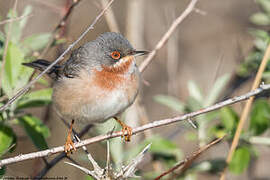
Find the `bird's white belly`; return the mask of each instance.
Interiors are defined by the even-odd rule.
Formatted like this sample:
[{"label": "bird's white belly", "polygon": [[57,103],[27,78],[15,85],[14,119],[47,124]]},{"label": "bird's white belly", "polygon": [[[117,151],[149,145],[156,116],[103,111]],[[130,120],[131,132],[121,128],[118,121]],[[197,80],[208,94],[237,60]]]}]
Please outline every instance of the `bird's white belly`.
[{"label": "bird's white belly", "polygon": [[128,96],[127,98],[126,93],[120,90],[115,90],[102,97],[96,99],[98,99],[95,103],[95,105],[91,104],[89,104],[82,108],[82,114],[83,116],[82,121],[90,122],[95,123],[99,122],[100,123],[105,121],[110,118],[111,118],[124,111],[132,102],[128,101]]}]

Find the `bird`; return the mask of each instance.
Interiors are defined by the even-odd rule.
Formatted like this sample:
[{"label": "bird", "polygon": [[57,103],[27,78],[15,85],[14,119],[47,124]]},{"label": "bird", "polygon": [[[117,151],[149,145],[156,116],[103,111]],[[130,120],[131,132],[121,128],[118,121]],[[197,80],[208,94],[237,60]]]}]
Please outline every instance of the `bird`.
[{"label": "bird", "polygon": [[[148,51],[137,51],[124,36],[119,33],[113,32],[107,32],[98,36],[96,39],[86,43],[78,48],[72,51],[70,56],[64,63],[54,65],[47,73],[53,80],[53,87],[52,100],[54,109],[65,119],[72,120],[64,148],[66,153],[76,149],[71,137],[72,129],[72,125],[74,121],[85,124],[93,124],[102,123],[113,118],[122,126],[122,135],[125,139],[125,141],[129,141],[132,134],[132,128],[121,121],[118,117],[122,113],[134,102],[138,94],[140,87],[141,76],[135,61],[135,57],[145,55],[149,53]],[[32,62],[22,64],[24,65],[42,71],[52,63],[43,59],[38,59]]]}]

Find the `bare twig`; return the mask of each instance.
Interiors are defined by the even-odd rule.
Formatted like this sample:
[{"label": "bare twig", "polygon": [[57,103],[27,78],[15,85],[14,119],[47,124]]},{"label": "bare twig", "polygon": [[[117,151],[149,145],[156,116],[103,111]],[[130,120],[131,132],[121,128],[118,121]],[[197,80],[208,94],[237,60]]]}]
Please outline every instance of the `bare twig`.
[{"label": "bare twig", "polygon": [[[197,116],[203,114],[219,109],[225,106],[231,105],[241,101],[246,100],[253,96],[257,95],[265,91],[270,89],[270,84],[262,84],[260,87],[243,95],[234,97],[205,108],[181,116],[177,116],[173,118],[171,118],[155,121],[133,129],[133,135],[146,130],[159,127],[189,119]],[[13,157],[1,160],[0,163],[0,167],[4,165],[23,161],[52,155],[64,151],[64,146],[59,146],[57,147],[41,151],[25,154],[23,154]],[[84,140],[78,143],[75,143],[75,147],[77,148],[97,142],[98,142],[112,138],[118,137],[122,135],[122,131],[120,132],[116,132],[109,134],[104,135],[100,135],[95,137]]]},{"label": "bare twig", "polygon": [[[53,167],[59,162],[66,157],[67,157],[65,152],[63,152],[60,154],[52,160],[50,162],[46,163],[46,166],[33,178],[36,179],[40,179],[46,175],[49,170]],[[92,126],[93,125],[89,125],[85,127],[81,131],[77,136],[81,138],[82,137],[87,133]]]},{"label": "bare twig", "polygon": [[[104,15],[104,16],[109,27],[110,31],[115,32],[121,32],[119,31],[119,27],[118,25],[113,11],[112,8],[109,8],[105,14]],[[103,9],[104,7],[105,9],[107,2],[108,4],[108,0],[102,0],[100,1]]]},{"label": "bare twig", "polygon": [[141,73],[142,72],[143,72],[154,57],[159,49],[164,45],[175,30],[180,23],[193,11],[196,4],[198,0],[191,0],[191,1],[188,6],[182,14],[176,19],[174,21],[168,30],[163,36],[159,42],[157,44],[155,48],[151,52],[148,56],[142,63],[139,68]]},{"label": "bare twig", "polygon": [[82,0],[75,0],[77,1],[72,1],[72,3],[67,9],[65,14],[61,19],[54,29],[52,33],[53,34],[50,39],[43,51],[41,55],[42,58],[46,53],[48,50],[52,45],[56,38],[60,38],[60,35],[57,35],[59,29],[60,29],[66,26],[67,23],[66,22],[69,17],[74,9],[81,1]]},{"label": "bare twig", "polygon": [[[179,162],[171,168],[163,173],[154,179],[157,180],[158,180],[162,178],[162,177],[167,175],[173,172],[179,168],[182,167],[181,170],[182,172],[190,166],[195,159],[205,151],[222,140],[225,136],[223,136],[213,141],[202,147],[196,151],[190,156],[189,156],[182,161]],[[179,173],[178,174],[179,176]]]},{"label": "bare twig", "polygon": [[[243,111],[241,115],[239,123],[237,127],[229,153],[226,160],[227,164],[230,163],[236,148],[238,144],[241,132],[249,114],[252,104],[254,100],[254,97],[251,97],[246,103]],[[251,89],[252,90],[256,89],[259,85],[261,81],[262,75],[266,67],[268,60],[270,56],[270,44],[268,44],[268,46],[266,50],[262,61],[260,65],[259,69],[257,73]],[[225,168],[221,176],[220,180],[225,180],[225,176],[226,170],[228,168]]]},{"label": "bare twig", "polygon": [[30,87],[37,81],[50,69],[62,59],[77,43],[92,29],[94,28],[94,26],[97,22],[102,16],[110,6],[113,2],[115,0],[111,0],[106,7],[100,13],[94,20],[90,26],[78,37],[78,39],[73,42],[57,59],[53,62],[43,71],[36,77],[21,89],[11,98],[10,98],[6,104],[0,107],[0,112],[4,111],[5,110],[17,99],[26,92],[27,92]]},{"label": "bare twig", "polygon": [[[3,76],[5,67],[6,59],[8,48],[9,43],[12,32],[12,27],[13,21],[10,21],[12,22],[8,24],[8,31],[6,35],[4,50],[3,55],[1,68],[0,75],[0,89],[2,85],[1,81],[2,82],[1,80]],[[18,0],[15,0],[13,8],[13,13],[15,13],[17,6],[17,4]],[[12,17],[10,20],[11,20],[14,18]]]},{"label": "bare twig", "polygon": [[1,21],[0,24],[1,25],[9,23],[16,21],[22,20],[22,19],[31,17],[34,15],[32,14],[26,14],[28,15],[23,15],[19,17],[14,18]]}]

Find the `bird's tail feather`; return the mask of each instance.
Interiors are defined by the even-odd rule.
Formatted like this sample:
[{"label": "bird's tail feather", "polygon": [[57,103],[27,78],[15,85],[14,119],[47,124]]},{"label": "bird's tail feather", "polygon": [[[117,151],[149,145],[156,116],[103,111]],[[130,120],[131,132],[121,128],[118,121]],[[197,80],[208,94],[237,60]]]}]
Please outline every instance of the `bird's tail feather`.
[{"label": "bird's tail feather", "polygon": [[[38,59],[34,61],[29,63],[21,63],[25,66],[31,67],[32,68],[37,69],[41,71],[45,70],[45,69],[52,63],[48,61],[43,59]],[[54,78],[59,76],[59,72],[61,68],[61,66],[59,65],[54,65],[47,73],[50,77]]]}]

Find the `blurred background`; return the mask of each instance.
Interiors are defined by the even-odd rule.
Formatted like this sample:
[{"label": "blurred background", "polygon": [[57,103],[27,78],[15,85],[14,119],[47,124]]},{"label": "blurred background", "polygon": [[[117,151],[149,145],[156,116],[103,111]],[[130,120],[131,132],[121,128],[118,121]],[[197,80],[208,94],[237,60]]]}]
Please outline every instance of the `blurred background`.
[{"label": "blurred background", "polygon": [[[223,99],[248,92],[268,41],[270,1],[237,0],[216,1],[210,0],[199,0],[194,11],[181,23],[165,45],[160,49],[152,62],[142,75],[144,82],[136,102],[122,115],[128,125],[136,127],[153,121],[171,117],[200,109]],[[172,179],[219,179],[220,173],[229,150],[231,142],[244,102],[240,102],[236,105],[194,119],[198,128],[194,129],[188,122],[182,122],[146,131],[133,137],[131,143],[124,143],[119,137],[111,141],[111,152],[115,168],[119,168],[138,153],[147,143],[152,142],[152,149],[145,159],[138,167],[138,174],[145,179],[152,179],[215,138],[227,133],[227,138],[204,153],[194,162],[192,166],[179,177]],[[74,2],[70,0],[26,0],[17,2],[16,10],[17,14],[13,12],[15,0],[0,0],[0,22],[12,17],[26,15],[22,20],[15,21],[9,28],[9,23],[0,24],[1,36],[1,60],[4,56],[5,41],[8,34],[8,28],[12,29],[10,35],[10,40],[14,49],[21,49],[22,62],[28,62],[39,57],[53,61],[84,31],[108,2],[95,0],[81,0],[71,9]],[[109,31],[116,31],[122,33],[137,50],[152,50],[173,22],[186,8],[190,1],[186,0],[147,0],[115,0],[110,9],[76,47],[95,39],[99,34]],[[50,148],[64,144],[67,132],[67,127],[56,115],[50,102],[51,82],[49,77],[45,77],[32,88],[31,93],[37,92],[19,100],[4,117],[14,117],[9,122],[2,120],[3,125],[12,132],[12,139],[8,147],[16,141],[16,147],[2,155],[1,159],[42,149]],[[247,123],[245,132],[241,138],[238,154],[244,159],[235,158],[227,174],[227,179],[270,179],[270,152],[268,139],[259,144],[256,138],[269,138],[270,112],[266,93],[255,104],[252,112],[254,116],[252,123]],[[40,173],[44,172],[45,162],[49,162],[58,155],[54,155],[44,159],[29,160],[9,165],[5,168],[5,176],[35,176]],[[78,169],[63,163],[70,160],[65,158],[50,169],[45,176],[50,177],[66,177],[70,179],[87,179],[86,175]],[[106,161],[106,143],[97,143],[87,146],[88,150],[103,167]],[[90,129],[90,134],[85,135],[82,139],[108,132],[116,125],[111,119],[108,123]],[[79,150],[70,156],[83,167],[92,168],[83,151]],[[9,90],[3,79],[1,101],[3,105],[19,86]],[[6,64],[11,69],[19,66],[16,60],[8,62],[14,54],[11,48],[7,53]],[[41,130],[31,134],[31,128],[26,123],[34,121]],[[25,76],[27,82],[33,72],[26,72],[27,75],[19,73],[17,80]],[[70,13],[60,27],[57,26],[68,11]],[[30,113],[31,117],[17,116],[16,113]],[[137,61],[138,65],[143,61],[143,57],[139,57]],[[265,73],[265,82],[268,82],[269,74]],[[39,136],[44,142],[40,144],[40,139],[34,139]],[[75,129],[79,132],[81,128],[75,125]]]}]

